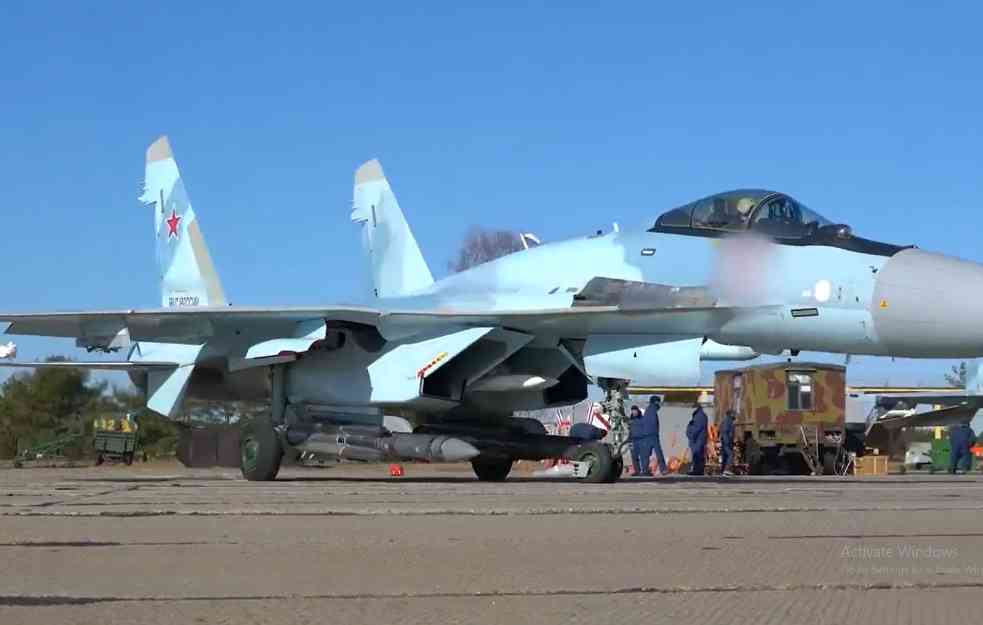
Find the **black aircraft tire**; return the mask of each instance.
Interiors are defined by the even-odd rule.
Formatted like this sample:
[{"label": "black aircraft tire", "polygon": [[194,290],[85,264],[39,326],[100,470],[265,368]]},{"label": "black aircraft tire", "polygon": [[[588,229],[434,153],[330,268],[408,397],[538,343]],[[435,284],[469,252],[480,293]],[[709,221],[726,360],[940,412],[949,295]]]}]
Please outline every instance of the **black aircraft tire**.
[{"label": "black aircraft tire", "polygon": [[513,462],[511,459],[491,458],[475,458],[471,462],[474,473],[479,481],[490,482],[500,482],[506,480],[513,466]]},{"label": "black aircraft tire", "polygon": [[597,442],[590,442],[580,446],[573,459],[579,462],[587,462],[591,464],[586,477],[582,481],[589,483],[613,483],[620,476],[615,471],[615,461],[607,444]]},{"label": "black aircraft tire", "polygon": [[240,455],[240,466],[243,477],[250,481],[271,481],[275,479],[279,471],[283,454],[283,449],[269,419],[258,418],[244,426],[241,434]]}]

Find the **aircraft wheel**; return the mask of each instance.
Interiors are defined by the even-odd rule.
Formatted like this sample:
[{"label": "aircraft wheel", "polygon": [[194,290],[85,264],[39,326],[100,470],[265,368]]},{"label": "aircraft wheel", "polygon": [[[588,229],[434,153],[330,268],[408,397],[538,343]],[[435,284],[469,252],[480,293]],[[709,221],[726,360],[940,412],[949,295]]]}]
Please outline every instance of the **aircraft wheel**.
[{"label": "aircraft wheel", "polygon": [[479,458],[472,459],[471,463],[474,472],[479,481],[498,482],[504,481],[508,477],[513,465],[512,459],[492,458]]},{"label": "aircraft wheel", "polygon": [[572,460],[589,463],[588,475],[582,480],[589,483],[611,483],[617,480],[619,474],[615,472],[615,461],[607,444],[597,442],[592,442],[581,445]]},{"label": "aircraft wheel", "polygon": [[279,471],[283,452],[279,439],[268,418],[258,418],[243,426],[241,437],[240,452],[241,471],[244,478],[251,481],[270,481],[275,479]]}]

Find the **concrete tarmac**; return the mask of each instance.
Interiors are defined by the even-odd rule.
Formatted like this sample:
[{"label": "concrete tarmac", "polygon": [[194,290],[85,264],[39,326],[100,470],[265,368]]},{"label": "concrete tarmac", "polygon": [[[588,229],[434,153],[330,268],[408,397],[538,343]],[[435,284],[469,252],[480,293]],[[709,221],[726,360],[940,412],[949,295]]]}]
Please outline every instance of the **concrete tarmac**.
[{"label": "concrete tarmac", "polygon": [[598,623],[965,623],[978,621],[983,607],[983,480],[980,476],[916,475],[867,478],[675,478],[623,481],[611,486],[518,478],[499,484],[477,483],[467,467],[407,465],[407,478],[387,478],[384,466],[338,466],[326,469],[289,468],[273,483],[249,483],[232,470],[191,470],[169,465],[68,469],[0,469],[0,624],[75,623]]}]

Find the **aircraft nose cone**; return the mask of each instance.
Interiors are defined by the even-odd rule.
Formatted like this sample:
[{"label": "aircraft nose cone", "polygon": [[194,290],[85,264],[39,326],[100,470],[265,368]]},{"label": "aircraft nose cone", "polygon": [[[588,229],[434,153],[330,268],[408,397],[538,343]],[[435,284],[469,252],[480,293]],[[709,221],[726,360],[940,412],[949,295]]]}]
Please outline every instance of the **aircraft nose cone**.
[{"label": "aircraft nose cone", "polygon": [[976,263],[912,248],[901,251],[888,260],[876,276],[871,311],[877,336],[892,355],[913,357],[968,358],[983,356],[983,265]]},{"label": "aircraft nose cone", "polygon": [[446,462],[456,462],[468,460],[479,455],[479,450],[469,443],[460,439],[454,438],[449,438],[441,444],[440,450],[442,459]]}]

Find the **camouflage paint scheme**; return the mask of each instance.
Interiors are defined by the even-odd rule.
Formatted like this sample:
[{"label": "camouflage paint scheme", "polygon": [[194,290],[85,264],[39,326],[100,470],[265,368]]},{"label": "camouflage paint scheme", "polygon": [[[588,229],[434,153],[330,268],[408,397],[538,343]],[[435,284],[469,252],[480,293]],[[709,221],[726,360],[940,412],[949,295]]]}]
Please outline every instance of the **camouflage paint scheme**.
[{"label": "camouflage paint scheme", "polygon": [[[731,409],[737,411],[735,439],[742,440],[746,433],[752,433],[762,447],[774,445],[799,445],[803,441],[799,426],[818,427],[819,436],[843,434],[845,420],[846,369],[842,366],[814,363],[777,363],[716,372],[714,383],[715,414],[720,415]],[[812,408],[805,410],[790,410],[787,373],[806,373],[812,378]],[[740,391],[735,390],[735,381],[738,377],[742,379]],[[774,431],[774,436],[766,435]]]}]

